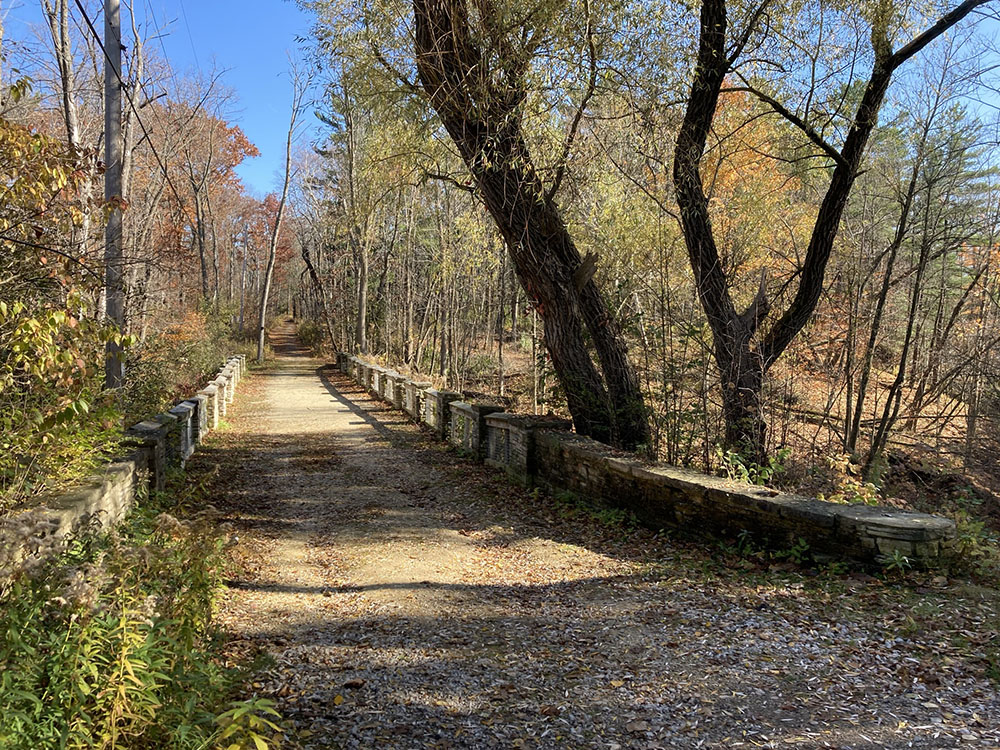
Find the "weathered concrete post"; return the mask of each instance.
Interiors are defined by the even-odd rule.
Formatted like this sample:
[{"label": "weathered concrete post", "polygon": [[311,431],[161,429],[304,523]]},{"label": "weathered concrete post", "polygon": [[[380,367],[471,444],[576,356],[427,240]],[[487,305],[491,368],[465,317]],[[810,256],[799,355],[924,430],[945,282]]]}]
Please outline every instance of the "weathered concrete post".
[{"label": "weathered concrete post", "polygon": [[424,407],[424,422],[443,440],[447,439],[450,418],[448,410],[448,406],[451,402],[461,400],[462,394],[454,391],[430,389],[425,390]]},{"label": "weathered concrete post", "polygon": [[423,408],[426,389],[430,388],[432,383],[428,381],[417,381],[409,379],[405,379],[403,383],[404,396],[403,397],[403,410],[415,421],[419,423],[423,420]]},{"label": "weathered concrete post", "polygon": [[219,404],[219,386],[211,382],[210,384],[200,391],[198,395],[204,396],[207,402],[206,415],[205,423],[207,430],[212,430],[218,427],[221,411]]},{"label": "weathered concrete post", "polygon": [[556,418],[531,415],[520,415],[504,412],[497,412],[485,415],[486,431],[486,444],[485,463],[505,470],[510,476],[523,484],[529,485],[534,482],[535,473],[535,431],[542,428],[552,430],[569,431],[572,425],[570,421]]},{"label": "weathered concrete post", "polygon": [[218,389],[217,407],[220,415],[224,417],[227,412],[227,405],[229,401],[228,395],[229,381],[227,377],[219,374],[212,382]]},{"label": "weathered concrete post", "polygon": [[202,442],[208,431],[208,418],[209,400],[208,396],[202,393],[198,393],[187,401],[193,406],[195,411],[192,421],[192,441],[195,446]]},{"label": "weathered concrete post", "polygon": [[148,472],[150,490],[155,491],[163,490],[165,483],[165,476],[168,460],[168,431],[166,425],[151,419],[136,424],[125,430],[126,444],[131,444],[141,448],[145,457],[145,468]]},{"label": "weathered concrete post", "polygon": [[449,441],[477,460],[481,460],[485,446],[487,432],[485,419],[487,415],[501,411],[502,407],[495,404],[476,404],[460,401],[456,401],[449,404],[450,418],[450,430]]},{"label": "weathered concrete post", "polygon": [[195,450],[195,441],[194,434],[196,427],[194,423],[196,407],[189,401],[182,401],[169,409],[168,413],[176,417],[178,422],[177,442],[181,468]]}]

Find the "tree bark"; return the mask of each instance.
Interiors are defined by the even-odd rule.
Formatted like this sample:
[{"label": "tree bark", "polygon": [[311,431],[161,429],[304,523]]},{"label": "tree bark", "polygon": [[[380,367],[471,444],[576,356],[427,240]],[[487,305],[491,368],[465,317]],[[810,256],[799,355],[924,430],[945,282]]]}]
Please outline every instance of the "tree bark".
[{"label": "tree bark", "polygon": [[[872,28],[873,67],[842,147],[837,151],[812,131],[806,133],[837,163],[813,226],[794,297],[785,309],[762,333],[760,327],[768,317],[770,305],[764,280],[754,300],[744,311],[737,310],[730,294],[730,281],[718,250],[712,228],[700,166],[724,81],[751,34],[747,29],[739,40],[727,47],[727,0],[703,0],[700,15],[699,50],[687,106],[676,144],[673,175],[682,228],[698,294],[713,334],[714,354],[721,373],[727,446],[752,461],[763,462],[766,457],[766,432],[760,408],[765,374],[811,318],[824,288],[824,276],[843,213],[893,73],[903,63],[987,0],[967,0],[894,53],[887,38],[888,18],[877,18]],[[774,100],[765,99],[780,114],[787,114]],[[767,6],[760,6],[758,19]]]},{"label": "tree bark", "polygon": [[[577,275],[584,263],[559,211],[538,176],[521,129],[520,112],[526,95],[523,64],[515,59],[506,60],[495,76],[483,72],[486,62],[471,33],[466,0],[413,0],[416,24],[417,70],[424,90],[472,174],[481,197],[505,241],[520,282],[542,319],[545,339],[578,433],[631,449],[649,442],[649,431],[638,377],[628,357],[623,334],[600,294],[591,274]],[[588,349],[585,333],[591,336],[601,367],[599,371]],[[503,35],[507,30],[490,27],[485,34]],[[487,15],[479,19],[484,23],[500,23]]]},{"label": "tree bark", "polygon": [[264,277],[258,323],[257,362],[263,364],[267,307],[282,222],[286,206],[291,176],[291,154],[295,128],[300,109],[303,90],[297,77],[293,75],[293,96],[290,120],[287,135],[283,185],[276,216],[270,238],[268,259]]}]

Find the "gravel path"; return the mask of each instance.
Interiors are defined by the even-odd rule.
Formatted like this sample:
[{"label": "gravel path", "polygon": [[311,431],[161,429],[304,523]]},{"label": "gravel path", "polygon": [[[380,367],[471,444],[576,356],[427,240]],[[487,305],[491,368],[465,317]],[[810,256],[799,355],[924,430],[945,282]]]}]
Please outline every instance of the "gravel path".
[{"label": "gravel path", "polygon": [[276,699],[302,748],[796,748],[1000,748],[1000,700],[987,676],[987,649],[995,644],[996,592],[974,592],[957,601],[944,584],[902,592],[866,576],[819,580],[785,570],[734,569],[716,562],[704,548],[608,524],[554,500],[522,490],[427,438],[400,413],[370,399],[352,383],[297,349],[287,326],[273,336],[278,364],[248,380],[229,424],[195,463],[195,473],[216,466],[217,503],[238,530],[229,585],[219,613],[236,655],[264,649],[274,659],[253,689]]}]

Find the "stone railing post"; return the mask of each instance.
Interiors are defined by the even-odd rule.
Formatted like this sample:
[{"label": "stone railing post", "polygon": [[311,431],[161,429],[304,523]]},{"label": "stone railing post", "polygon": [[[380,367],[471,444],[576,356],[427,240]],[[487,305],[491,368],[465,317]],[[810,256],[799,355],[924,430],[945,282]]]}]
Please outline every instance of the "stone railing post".
[{"label": "stone railing post", "polygon": [[125,430],[125,443],[135,445],[143,451],[145,466],[141,467],[148,471],[150,491],[161,491],[165,485],[165,476],[168,460],[168,437],[166,425],[151,419],[136,424]]},{"label": "stone railing post", "polygon": [[460,401],[456,401],[449,404],[450,416],[450,429],[449,442],[462,450],[477,460],[482,459],[486,441],[486,415],[501,411],[501,406],[493,404],[474,404]]},{"label": "stone railing post", "polygon": [[428,381],[416,381],[409,379],[404,379],[403,384],[403,410],[416,422],[421,422],[423,417],[423,402],[426,389],[431,387],[432,383]]},{"label": "stone railing post", "polygon": [[165,440],[165,454],[166,468],[179,468],[182,464],[182,458],[179,431],[180,426],[178,417],[170,413],[161,413],[152,417],[152,421],[156,422],[162,426]]},{"label": "stone railing post", "polygon": [[178,448],[180,459],[180,465],[183,467],[189,457],[193,454],[196,443],[195,434],[196,406],[189,401],[183,401],[170,408],[168,412],[176,417],[178,422]]},{"label": "stone railing post", "polygon": [[198,393],[186,402],[191,404],[194,410],[192,418],[192,441],[195,446],[202,442],[208,431],[208,416],[209,400],[208,396],[202,393]]},{"label": "stone railing post", "polygon": [[447,439],[450,416],[448,410],[448,406],[451,402],[461,400],[461,394],[453,391],[430,389],[425,389],[424,408],[424,423],[428,426],[437,434],[438,438],[443,440]]},{"label": "stone railing post", "polygon": [[220,416],[224,417],[227,413],[227,405],[229,402],[228,394],[229,382],[228,378],[220,374],[211,382],[217,387],[218,391],[217,406]]},{"label": "stone railing post", "polygon": [[533,483],[535,474],[535,431],[539,429],[562,430],[570,430],[572,426],[570,420],[531,415],[520,415],[503,412],[496,412],[485,415],[484,420],[486,425],[485,464],[504,469],[510,476],[523,484],[529,485]]},{"label": "stone railing post", "polygon": [[[206,401],[205,418],[204,423],[207,430],[217,429],[222,412],[219,405],[219,386],[213,383],[209,383],[205,388],[200,391],[198,395],[205,397]],[[205,437],[201,434],[200,439]]]},{"label": "stone railing post", "polygon": [[226,378],[227,382],[226,395],[227,405],[232,403],[235,397],[235,393],[238,377],[234,371],[235,366],[229,365],[222,370],[221,377]]}]

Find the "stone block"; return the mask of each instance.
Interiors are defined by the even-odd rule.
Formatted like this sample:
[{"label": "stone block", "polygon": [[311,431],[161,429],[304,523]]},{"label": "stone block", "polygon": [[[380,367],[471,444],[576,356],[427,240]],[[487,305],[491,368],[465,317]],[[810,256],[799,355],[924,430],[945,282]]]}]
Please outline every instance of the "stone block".
[{"label": "stone block", "polygon": [[235,394],[238,378],[232,365],[229,365],[221,371],[221,377],[226,378],[227,380],[226,397],[227,404],[231,404],[235,398]]},{"label": "stone block", "polygon": [[192,420],[192,440],[195,446],[201,443],[208,432],[209,427],[208,422],[209,397],[203,393],[199,393],[187,401],[194,406],[194,414]]},{"label": "stone block", "polygon": [[179,431],[180,426],[178,417],[170,412],[154,415],[151,420],[158,423],[164,428],[165,446],[165,456],[167,468],[180,468],[182,460]]},{"label": "stone block", "polygon": [[477,460],[481,460],[486,446],[487,429],[485,420],[487,415],[502,411],[500,405],[490,404],[476,404],[460,401],[454,401],[449,404],[450,422],[449,441]]},{"label": "stone block", "polygon": [[176,417],[178,426],[177,433],[177,442],[180,465],[183,467],[187,460],[194,453],[196,443],[194,435],[196,428],[194,424],[196,408],[190,401],[182,401],[167,411]]},{"label": "stone block", "polygon": [[421,422],[423,418],[425,391],[431,387],[432,383],[428,381],[419,381],[408,379],[404,379],[403,384],[403,409],[414,421]]},{"label": "stone block", "polygon": [[47,510],[47,514],[57,525],[54,534],[61,538],[85,528],[105,530],[122,520],[133,504],[136,493],[144,476],[147,457],[141,448],[108,464],[79,486],[68,492],[44,497],[41,502]]},{"label": "stone block", "polygon": [[159,422],[151,419],[136,424],[124,431],[125,445],[132,445],[142,450],[144,458],[143,469],[148,472],[150,490],[161,491],[165,485],[165,474],[168,462],[168,428]]},{"label": "stone block", "polygon": [[[219,387],[213,383],[211,383],[200,391],[198,395],[204,396],[207,402],[206,407],[206,418],[205,420],[206,430],[217,429],[222,412],[219,405]],[[200,439],[204,440],[204,435],[200,435]]]},{"label": "stone block", "polygon": [[376,398],[382,400],[384,399],[383,391],[387,370],[379,365],[371,365],[371,377],[368,389],[370,394]]},{"label": "stone block", "polygon": [[225,369],[228,368],[232,375],[233,386],[234,390],[238,389],[242,374],[239,357],[231,357],[228,361]]},{"label": "stone block", "polygon": [[[571,425],[570,421],[556,418],[531,415],[519,415],[506,412],[495,412],[485,415],[486,433],[486,448],[484,460],[487,464],[504,469],[511,477],[524,484],[533,484],[536,478],[535,464],[543,463],[535,451],[535,430],[562,430],[569,429]],[[553,465],[555,474],[565,467]]]},{"label": "stone block", "polygon": [[388,370],[384,373],[382,388],[382,396],[385,401],[397,409],[401,408],[402,402],[402,383],[405,378],[399,373],[393,370]]},{"label": "stone block", "polygon": [[451,402],[460,400],[462,395],[458,392],[429,388],[424,391],[424,423],[435,433],[438,438],[443,440],[447,439],[450,416],[448,410],[448,406]]},{"label": "stone block", "polygon": [[217,388],[217,407],[220,417],[226,416],[227,412],[227,406],[229,402],[228,391],[230,386],[228,377],[220,374],[212,382]]}]

